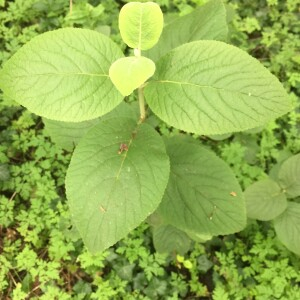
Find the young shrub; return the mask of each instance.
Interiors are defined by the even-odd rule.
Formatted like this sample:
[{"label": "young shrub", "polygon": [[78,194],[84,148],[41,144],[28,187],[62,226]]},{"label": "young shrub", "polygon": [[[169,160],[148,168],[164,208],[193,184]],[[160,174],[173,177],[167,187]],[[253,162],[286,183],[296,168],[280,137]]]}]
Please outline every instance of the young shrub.
[{"label": "young shrub", "polygon": [[[3,67],[0,74],[0,86],[5,94],[33,112],[47,119],[60,135],[60,129],[67,134],[69,128],[77,144],[66,176],[66,191],[73,221],[89,250],[93,252],[102,251],[114,244],[156,211],[164,225],[169,225],[193,238],[233,233],[242,230],[246,223],[246,210],[242,191],[234,175],[228,166],[212,152],[204,148],[188,138],[176,137],[164,140],[152,126],[147,123],[145,101],[154,113],[169,125],[189,133],[212,135],[225,134],[257,127],[288,112],[291,108],[284,89],[277,79],[256,60],[240,49],[222,42],[226,37],[227,29],[225,8],[220,0],[212,0],[188,16],[180,18],[163,28],[163,15],[158,5],[151,2],[144,3],[132,2],[125,5],[120,12],[119,24],[121,35],[127,45],[134,49],[134,56],[125,57],[119,47],[107,37],[97,32],[84,29],[67,28],[48,32],[36,37],[18,51]],[[135,108],[123,102],[124,98],[136,90],[138,95],[140,112],[137,118]],[[77,127],[83,135],[78,134]]]}]

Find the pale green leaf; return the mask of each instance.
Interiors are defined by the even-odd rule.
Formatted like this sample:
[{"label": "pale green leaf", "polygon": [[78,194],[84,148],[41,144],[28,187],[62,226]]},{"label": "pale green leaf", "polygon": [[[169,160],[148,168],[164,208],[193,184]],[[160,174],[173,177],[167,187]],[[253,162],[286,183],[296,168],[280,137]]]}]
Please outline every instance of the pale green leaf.
[{"label": "pale green leaf", "polygon": [[278,180],[281,186],[285,191],[286,189],[287,196],[291,198],[295,197],[300,196],[300,154],[295,155],[289,158],[285,161],[282,164],[278,173]]},{"label": "pale green leaf", "polygon": [[163,15],[159,5],[152,2],[141,3],[139,2],[131,2],[123,6],[120,12],[119,17],[119,27],[122,39],[129,47],[133,48],[137,48],[141,50],[145,50],[149,49],[154,46],[157,42],[161,34],[163,27]]},{"label": "pale green leaf", "polygon": [[178,253],[183,255],[190,249],[191,241],[187,234],[171,225],[162,225],[157,227],[154,227],[153,232],[153,240],[154,246],[157,252],[164,253]]},{"label": "pale green leaf", "polygon": [[119,116],[122,117],[129,117],[133,118],[138,119],[138,108],[136,104],[132,105],[123,102],[119,105],[109,113],[99,118],[82,122],[77,123],[71,122],[64,122],[52,120],[47,119],[43,118],[44,123],[46,132],[51,136],[52,141],[56,143],[60,147],[68,151],[72,151],[77,144],[80,140],[90,129],[101,121],[101,120]]},{"label": "pale green leaf", "polygon": [[291,251],[299,255],[300,255],[300,203],[289,202],[287,208],[283,214],[282,214],[274,220],[274,225],[276,233],[280,241]]},{"label": "pale green leaf", "polygon": [[118,117],[104,120],[91,129],[84,138],[82,138],[75,150],[66,176],[66,190],[73,221],[89,250],[93,252],[102,251],[124,237],[144,220],[157,208],[162,198],[169,177],[169,160],[162,139],[154,129],[146,124],[137,125],[136,120],[124,117]]},{"label": "pale green leaf", "polygon": [[135,89],[139,87],[149,78],[154,74],[155,70],[155,65],[153,61],[145,57],[138,57],[135,56],[131,57],[127,57],[119,59],[112,64],[109,70],[109,74],[110,78],[116,87],[123,96],[127,96],[131,94]]},{"label": "pale green leaf", "polygon": [[0,74],[0,88],[10,97],[33,112],[49,119],[70,122],[79,122],[96,118],[110,111],[122,101],[122,95],[114,88],[108,74],[111,63],[124,56],[118,46],[105,36],[94,31],[84,29],[66,28],[48,32],[37,36],[19,50],[4,66]]},{"label": "pale green leaf", "polygon": [[227,289],[220,284],[216,285],[216,286],[213,291],[213,300],[230,300],[230,297],[227,291],[225,290]]},{"label": "pale green leaf", "polygon": [[203,235],[209,235],[230,234],[242,230],[246,224],[246,215],[245,204],[242,191],[233,173],[226,163],[219,158],[212,152],[207,150],[201,146],[186,142],[180,138],[173,138],[167,142],[167,152],[170,158],[171,169],[169,181],[162,203],[159,207],[159,211],[166,222],[184,231],[190,232]]},{"label": "pale green leaf", "polygon": [[287,205],[287,200],[285,195],[283,191],[278,184],[274,181],[270,179],[260,181],[256,182],[247,188],[244,193],[245,199],[246,201],[247,217],[263,221],[268,221],[273,219],[278,216],[286,209]]},{"label": "pale green leaf", "polygon": [[144,55],[156,61],[162,56],[167,53],[172,49],[177,47],[183,44],[198,40],[218,40],[225,41],[227,38],[228,31],[226,19],[226,10],[221,0],[212,0],[196,9],[191,13],[175,20],[163,28],[162,34],[157,44],[153,48],[148,50]]},{"label": "pale green leaf", "polygon": [[154,113],[170,125],[188,132],[207,135],[221,134],[244,130],[262,125],[271,120],[282,115],[291,109],[286,92],[275,76],[274,76],[255,59],[236,47],[217,41],[197,41],[177,47],[159,60],[156,66],[156,72],[153,77],[154,80],[148,83],[144,90],[147,102]]}]

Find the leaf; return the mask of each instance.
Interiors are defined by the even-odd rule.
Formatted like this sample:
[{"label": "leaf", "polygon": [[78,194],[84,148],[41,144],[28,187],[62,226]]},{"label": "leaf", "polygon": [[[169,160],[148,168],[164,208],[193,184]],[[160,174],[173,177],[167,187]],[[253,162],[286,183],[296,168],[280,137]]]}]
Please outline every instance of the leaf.
[{"label": "leaf", "polygon": [[133,56],[135,57],[127,57],[119,59],[112,64],[109,70],[109,74],[110,78],[115,86],[118,90],[123,96],[127,96],[131,94],[135,89],[139,87],[149,78],[154,74],[155,70],[155,65],[153,61],[145,57],[139,57]]},{"label": "leaf", "polygon": [[234,175],[228,166],[212,152],[207,150],[200,146],[186,142],[179,138],[174,138],[167,141],[167,152],[170,158],[171,169],[169,181],[164,197],[158,209],[165,221],[181,230],[197,234],[209,236],[224,234],[230,234],[242,230],[246,224],[246,216],[245,205],[243,195],[239,185]]},{"label": "leaf", "polygon": [[206,254],[201,254],[197,259],[197,264],[198,270],[202,272],[203,273],[205,273],[214,266],[214,263],[210,260]]},{"label": "leaf", "polygon": [[258,153],[260,152],[260,147],[257,142],[257,135],[250,135],[246,133],[248,132],[242,132],[244,133],[239,133],[235,134],[233,141],[235,143],[239,143],[244,152],[244,159],[248,164],[255,165],[257,162]]},{"label": "leaf", "polygon": [[300,196],[300,154],[291,157],[282,163],[281,167],[278,173],[278,181],[281,186],[286,192],[288,197],[293,198],[299,196]]},{"label": "leaf", "polygon": [[4,66],[0,74],[0,88],[11,98],[27,108],[32,112],[49,119],[70,122],[79,122],[96,118],[110,111],[122,101],[123,97],[114,87],[108,75],[110,65],[119,58],[124,57],[118,46],[105,36],[94,31],[84,29],[66,28],[48,32],[37,36],[19,50]]},{"label": "leaf", "polygon": [[278,174],[284,161],[293,156],[293,154],[290,150],[284,149],[279,151],[278,150],[277,158],[276,156],[277,163],[270,169],[269,174],[268,174],[270,178],[275,179],[273,180],[278,181]]},{"label": "leaf", "polygon": [[274,225],[276,233],[280,241],[291,251],[299,255],[300,255],[300,204],[293,202],[289,202],[286,211],[274,220]]},{"label": "leaf", "polygon": [[228,292],[224,289],[226,288],[220,285],[218,285],[214,288],[213,293],[213,299],[216,300],[228,300],[230,299],[229,296]]},{"label": "leaf", "polygon": [[212,239],[213,237],[213,236],[206,234],[201,234],[195,233],[191,231],[186,231],[187,235],[193,240],[200,243],[205,243],[207,241]]},{"label": "leaf", "polygon": [[99,123],[99,118],[82,122],[77,123],[71,122],[66,122],[51,120],[43,118],[44,123],[46,132],[51,136],[51,140],[55,143],[60,147],[68,151],[73,151],[74,147],[77,145],[80,140],[95,124]]},{"label": "leaf", "polygon": [[194,133],[208,135],[222,134],[244,130],[264,124],[268,121],[282,115],[291,109],[286,92],[277,79],[256,60],[238,48],[216,41],[197,41],[177,47],[159,60],[156,65],[156,72],[153,77],[154,80],[148,83],[144,90],[147,102],[154,113],[168,124],[182,130]]},{"label": "leaf", "polygon": [[178,229],[171,225],[163,225],[156,227],[154,227],[153,232],[153,240],[154,246],[157,252],[164,253],[173,253],[175,252],[183,255],[189,250],[191,242],[190,238],[182,231]]},{"label": "leaf", "polygon": [[224,134],[212,135],[208,136],[209,138],[215,141],[220,141],[230,138],[232,135],[232,133],[228,133]]},{"label": "leaf", "polygon": [[133,276],[133,272],[136,265],[134,264],[127,264],[129,265],[124,265],[122,266],[118,265],[114,266],[115,268],[116,274],[123,280],[128,281],[132,281]]},{"label": "leaf", "polygon": [[109,247],[125,236],[155,210],[161,201],[169,177],[169,160],[162,139],[155,130],[146,124],[137,124],[133,118],[118,117],[104,120],[91,129],[84,138],[82,138],[75,150],[66,176],[66,190],[73,221],[90,252],[99,252]]},{"label": "leaf", "polygon": [[144,55],[156,61],[171,50],[183,44],[199,40],[218,40],[225,41],[227,38],[228,30],[226,18],[226,10],[222,1],[220,0],[212,0],[196,9],[191,13],[175,20],[163,28],[162,34],[157,44],[151,49],[147,51]]},{"label": "leaf", "polygon": [[8,166],[9,165],[3,164],[0,163],[0,181],[4,181],[9,180],[10,176],[10,174]]},{"label": "leaf", "polygon": [[245,198],[246,202],[247,216],[250,218],[259,220],[264,221],[268,221],[273,219],[280,215],[287,207],[287,200],[285,195],[279,185],[274,181],[270,179],[260,181],[256,182],[247,188],[244,193]]},{"label": "leaf", "polygon": [[72,151],[79,142],[82,137],[94,126],[100,122],[101,120],[119,116],[122,117],[129,117],[138,119],[138,114],[136,111],[137,108],[136,105],[131,105],[123,102],[119,105],[109,113],[99,118],[87,121],[77,123],[71,122],[64,122],[52,120],[47,119],[43,118],[44,123],[46,132],[51,136],[52,141],[62,148],[68,151]]},{"label": "leaf", "polygon": [[128,3],[122,7],[119,16],[119,27],[122,39],[128,46],[132,48],[136,48],[142,50],[146,50],[152,48],[157,42],[161,34],[163,27],[163,16],[162,12],[160,8],[156,3],[150,2],[143,3],[137,2],[131,2],[133,3]]}]

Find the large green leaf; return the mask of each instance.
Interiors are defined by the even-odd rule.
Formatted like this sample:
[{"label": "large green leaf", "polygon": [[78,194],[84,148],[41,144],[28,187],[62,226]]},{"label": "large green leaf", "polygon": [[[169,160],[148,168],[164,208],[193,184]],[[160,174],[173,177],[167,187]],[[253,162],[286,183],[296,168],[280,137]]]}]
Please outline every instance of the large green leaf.
[{"label": "large green leaf", "polygon": [[166,222],[184,231],[203,235],[209,235],[230,234],[242,230],[246,224],[246,215],[245,204],[242,191],[234,175],[228,166],[212,152],[192,143],[185,142],[182,138],[173,138],[167,142],[167,152],[170,158],[171,168],[169,182],[162,202],[159,207],[159,211]]},{"label": "large green leaf", "polygon": [[155,65],[153,61],[145,57],[140,56],[138,57],[134,56],[132,57],[127,57],[119,59],[112,64],[109,70],[109,75],[116,88],[118,89],[123,96],[127,96],[131,94],[135,89],[139,87],[149,78],[154,74],[155,70]]},{"label": "large green leaf", "polygon": [[154,46],[157,42],[159,38],[163,28],[163,16],[162,12],[160,8],[156,3],[150,2],[145,3],[135,2],[131,2],[123,6],[120,12],[119,17],[119,27],[121,35],[123,40],[129,47],[133,48],[137,48],[141,50],[146,50]]},{"label": "large green leaf", "polygon": [[280,184],[285,191],[286,189],[287,196],[291,198],[295,197],[300,196],[300,154],[295,155],[289,158],[285,161],[282,164],[278,173],[278,179]]},{"label": "large green leaf", "polygon": [[299,255],[300,255],[300,203],[289,202],[287,208],[283,214],[282,214],[274,220],[274,225],[276,233],[281,242],[291,251]]},{"label": "large green leaf", "polygon": [[138,109],[137,105],[131,105],[123,102],[119,105],[109,113],[99,118],[82,122],[77,123],[71,122],[66,122],[51,120],[43,118],[43,121],[45,125],[45,130],[50,136],[53,142],[54,142],[60,147],[68,151],[72,151],[77,144],[84,135],[94,126],[104,119],[119,117],[129,117],[137,119],[139,118]]},{"label": "large green leaf", "polygon": [[287,205],[287,200],[285,195],[283,191],[278,184],[274,181],[270,179],[259,181],[248,187],[245,191],[245,196],[247,212],[247,216],[250,218],[257,219],[263,221],[268,221],[273,219],[278,216],[286,209]]},{"label": "large green leaf", "polygon": [[226,19],[226,10],[221,0],[212,0],[196,9],[191,13],[175,20],[163,28],[162,34],[157,44],[153,48],[148,50],[144,55],[156,61],[162,56],[167,53],[172,49],[177,47],[183,44],[198,40],[218,40],[225,41],[227,38],[228,31]]},{"label": "large green leaf", "polygon": [[157,227],[154,227],[153,232],[153,240],[154,246],[157,251],[161,253],[178,253],[182,255],[186,253],[189,250],[191,242],[190,238],[188,237],[186,233],[178,229],[171,225],[162,225]]},{"label": "large green leaf", "polygon": [[285,90],[276,78],[256,60],[243,51],[233,46],[217,41],[197,41],[177,47],[158,61],[153,79],[144,89],[146,99],[152,111],[168,124],[185,131],[206,135],[221,134],[244,130],[261,125],[289,111],[291,107]]},{"label": "large green leaf", "polygon": [[5,65],[0,74],[0,88],[10,97],[33,112],[49,119],[71,122],[79,122],[96,118],[110,111],[120,103],[123,97],[114,87],[108,75],[110,65],[119,58],[123,57],[121,50],[107,37],[94,31],[83,29],[66,28],[45,33],[36,37],[18,51]]},{"label": "large green leaf", "polygon": [[89,250],[93,252],[101,251],[112,245],[125,236],[155,210],[161,201],[169,176],[169,160],[162,139],[150,125],[144,124],[137,125],[136,120],[124,117],[117,117],[104,120],[90,130],[86,136],[80,141],[74,152],[66,177],[66,190],[73,221]]}]

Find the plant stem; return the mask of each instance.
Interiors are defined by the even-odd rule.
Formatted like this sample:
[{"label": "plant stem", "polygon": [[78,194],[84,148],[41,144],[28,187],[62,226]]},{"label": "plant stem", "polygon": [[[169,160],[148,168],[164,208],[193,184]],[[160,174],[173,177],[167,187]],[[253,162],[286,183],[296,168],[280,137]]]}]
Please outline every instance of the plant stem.
[{"label": "plant stem", "polygon": [[[145,118],[146,118],[145,105],[143,89],[144,85],[141,85],[138,89],[138,95],[140,111],[140,118],[139,122],[141,123],[144,122]],[[135,48],[137,49],[134,49],[134,54],[136,57],[140,57],[141,55],[141,50],[139,48]]]},{"label": "plant stem", "polygon": [[143,89],[143,86],[140,86],[138,89],[138,95],[140,111],[140,123],[144,122],[145,118],[146,118],[145,105]]},{"label": "plant stem", "polygon": [[140,57],[141,55],[141,50],[139,48],[135,48],[134,50],[134,54],[136,57]]}]

